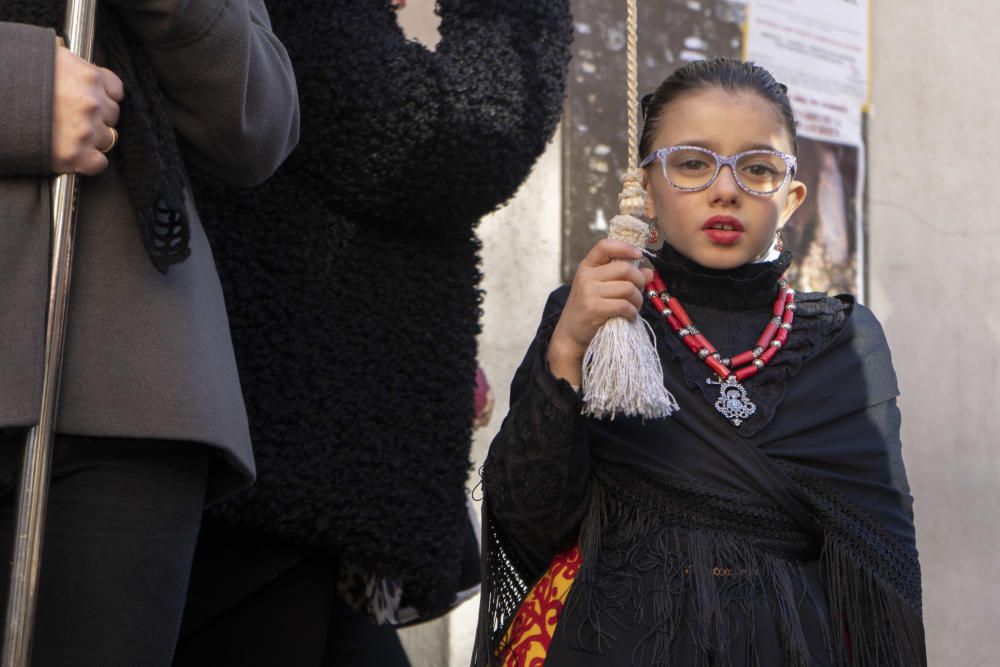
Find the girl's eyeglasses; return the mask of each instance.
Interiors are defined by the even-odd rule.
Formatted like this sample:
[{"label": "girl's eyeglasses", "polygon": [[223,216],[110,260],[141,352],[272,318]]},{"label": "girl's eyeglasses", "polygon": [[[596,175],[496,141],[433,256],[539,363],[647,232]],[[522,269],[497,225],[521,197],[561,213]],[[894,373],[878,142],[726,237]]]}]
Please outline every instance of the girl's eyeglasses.
[{"label": "girl's eyeglasses", "polygon": [[640,167],[646,167],[657,159],[661,162],[664,177],[670,185],[682,191],[693,192],[703,190],[711,186],[717,178],[723,165],[729,166],[740,188],[753,195],[766,196],[773,194],[788,182],[796,168],[796,158],[781,152],[762,149],[745,151],[731,156],[724,156],[702,147],[682,145],[658,149],[641,161]]}]

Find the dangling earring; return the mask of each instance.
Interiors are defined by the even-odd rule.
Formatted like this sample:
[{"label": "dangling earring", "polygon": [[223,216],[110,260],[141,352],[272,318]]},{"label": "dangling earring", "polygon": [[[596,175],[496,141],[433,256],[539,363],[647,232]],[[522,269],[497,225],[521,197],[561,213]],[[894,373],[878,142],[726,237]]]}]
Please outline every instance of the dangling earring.
[{"label": "dangling earring", "polygon": [[784,247],[783,240],[781,234],[781,229],[777,229],[775,235],[775,244],[776,250],[780,253],[784,251]]},{"label": "dangling earring", "polygon": [[658,229],[654,221],[649,224],[649,230],[647,240],[647,246],[651,246],[656,244],[659,240]]}]

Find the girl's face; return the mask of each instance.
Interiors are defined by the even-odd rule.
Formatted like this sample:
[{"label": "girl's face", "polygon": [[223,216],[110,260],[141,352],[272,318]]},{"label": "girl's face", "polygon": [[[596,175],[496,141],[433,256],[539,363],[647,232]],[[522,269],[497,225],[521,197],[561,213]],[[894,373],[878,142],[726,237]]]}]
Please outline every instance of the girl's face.
[{"label": "girl's face", "polygon": [[[723,165],[714,183],[706,189],[694,192],[678,190],[665,180],[660,161],[655,159],[645,170],[644,179],[648,195],[645,216],[655,220],[662,238],[679,252],[707,268],[730,269],[749,263],[763,256],[772,244],[777,230],[784,225],[807,195],[804,183],[791,179],[776,192],[766,196],[751,195],[739,187],[730,168]],[[671,104],[661,114],[652,150],[681,145],[705,147],[726,157],[751,149],[766,148],[792,154],[791,140],[773,105],[758,94],[751,92],[731,92],[714,87],[682,95]],[[732,229],[719,234],[721,225]]]}]

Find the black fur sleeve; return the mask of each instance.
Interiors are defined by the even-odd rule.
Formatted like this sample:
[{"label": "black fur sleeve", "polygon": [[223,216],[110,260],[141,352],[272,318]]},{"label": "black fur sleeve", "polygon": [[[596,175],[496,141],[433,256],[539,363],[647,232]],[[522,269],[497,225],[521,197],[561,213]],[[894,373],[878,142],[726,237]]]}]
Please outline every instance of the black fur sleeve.
[{"label": "black fur sleeve", "polygon": [[552,135],[561,114],[572,29],[568,0],[440,0],[441,40],[434,52],[405,38],[387,1],[343,0],[323,2],[270,2],[274,30],[287,46],[296,70],[302,103],[303,141],[290,162],[304,197],[319,198],[335,211],[393,227],[398,231],[467,233],[471,225],[514,195]]}]

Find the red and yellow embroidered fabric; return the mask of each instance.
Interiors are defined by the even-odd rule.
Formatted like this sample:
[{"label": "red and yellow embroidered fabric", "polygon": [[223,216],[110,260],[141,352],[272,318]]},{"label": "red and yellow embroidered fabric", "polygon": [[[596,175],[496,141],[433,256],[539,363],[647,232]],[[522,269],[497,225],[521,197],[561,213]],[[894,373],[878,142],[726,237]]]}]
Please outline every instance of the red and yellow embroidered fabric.
[{"label": "red and yellow embroidered fabric", "polygon": [[503,657],[502,667],[541,667],[544,663],[560,616],[570,588],[582,562],[579,547],[574,547],[556,555],[544,575],[537,581],[522,603],[499,645],[498,654]]}]

